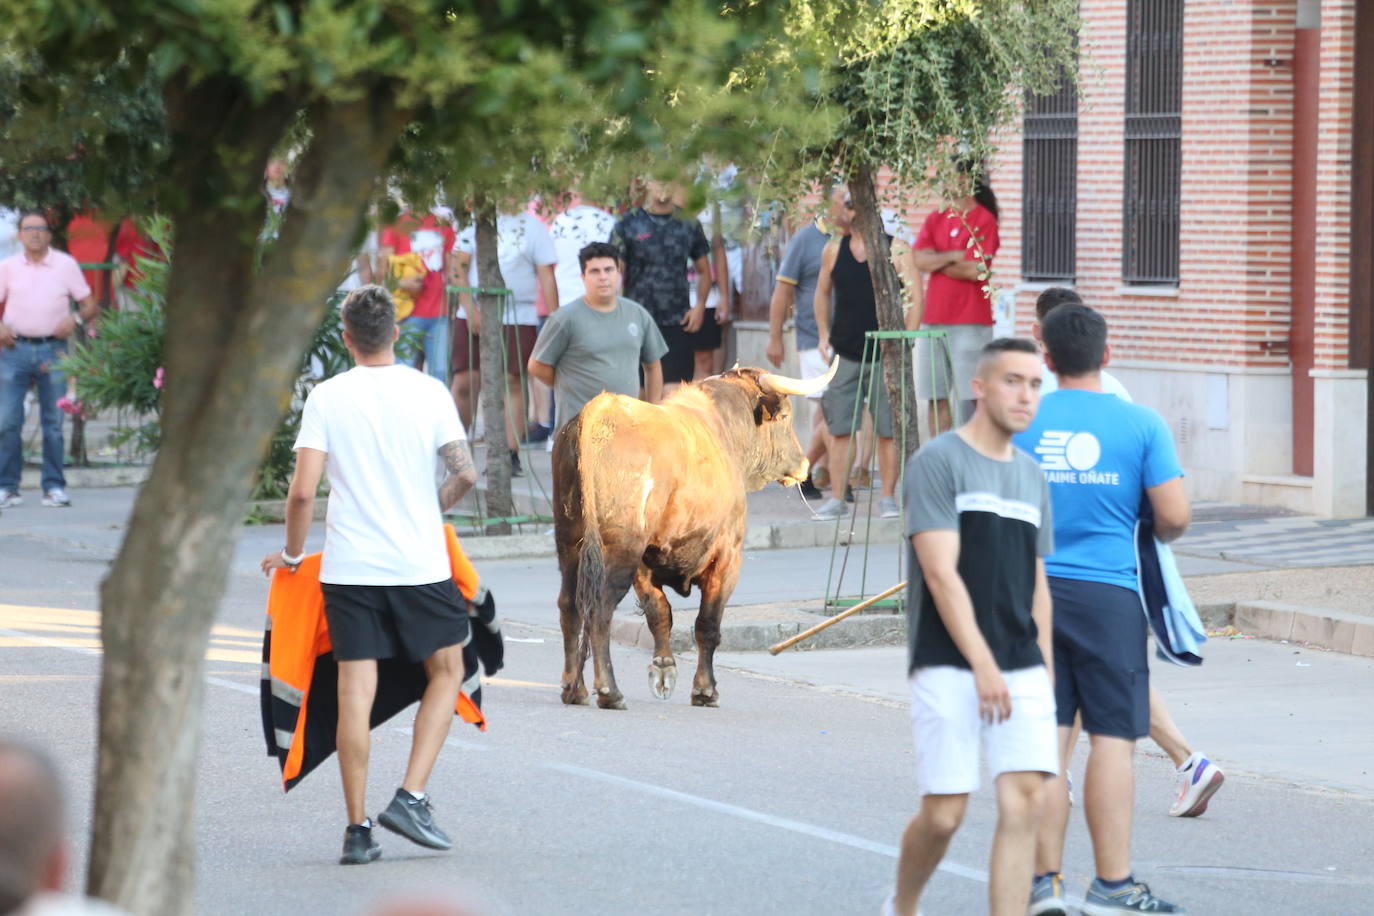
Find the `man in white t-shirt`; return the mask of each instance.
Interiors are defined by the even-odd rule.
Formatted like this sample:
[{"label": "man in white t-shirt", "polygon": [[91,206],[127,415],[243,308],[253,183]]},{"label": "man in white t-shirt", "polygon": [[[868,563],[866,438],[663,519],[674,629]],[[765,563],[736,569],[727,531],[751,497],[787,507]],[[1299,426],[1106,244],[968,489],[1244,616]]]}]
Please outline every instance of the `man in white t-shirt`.
[{"label": "man in white t-shirt", "polygon": [[[525,211],[497,216],[498,258],[504,284],[512,293],[504,315],[507,388],[506,418],[507,438],[513,477],[522,475],[517,449],[519,438],[524,432],[525,407],[520,374],[533,351],[539,322],[536,301],[541,295],[551,314],[556,309],[559,299],[555,268],[558,258],[549,230],[532,214]],[[452,354],[453,394],[464,424],[470,428],[480,396],[480,317],[469,294],[462,293],[454,327]],[[452,250],[450,284],[479,287],[474,226],[470,226],[458,234]],[[490,445],[493,433],[488,431],[489,455],[499,454]]]},{"label": "man in white t-shirt", "polygon": [[[377,685],[377,659],[400,658],[423,665],[428,681],[414,724],[411,753],[404,780],[378,821],[421,846],[448,850],[452,842],[434,822],[425,787],[451,723],[463,678],[462,646],[470,632],[464,602],[452,578],[441,512],[455,505],[477,480],[463,426],[444,383],[395,361],[394,344],[399,335],[392,296],[382,287],[368,284],[350,293],[343,305],[344,340],[357,366],[314,387],[306,401],[296,444],[297,460],[286,504],[286,546],[262,560],[264,574],[278,568],[294,569],[302,562],[318,484],[326,469],[331,486],[320,575],[329,632],[338,669],[338,754],[348,818],[341,864],[366,864],[381,855],[365,807],[371,712]],[[444,462],[448,474],[435,495],[434,482],[436,455]]]},{"label": "man in white t-shirt", "polygon": [[554,218],[549,227],[557,259],[555,274],[561,307],[582,298],[586,291],[579,262],[579,252],[587,245],[596,242],[607,242],[616,223],[615,217],[607,211],[585,203],[577,203]]},{"label": "man in white t-shirt", "polygon": [[[1083,301],[1077,292],[1067,287],[1051,287],[1041,291],[1037,298],[1035,308],[1036,317],[1031,329],[1032,335],[1043,352],[1044,346],[1041,338],[1040,327],[1046,315],[1059,305],[1068,304],[1083,305]],[[1113,394],[1127,402],[1132,402],[1132,398],[1123,383],[1103,369],[1100,374],[1101,390],[1105,393]],[[1058,389],[1058,378],[1042,360],[1042,382],[1041,389],[1042,397]]]}]

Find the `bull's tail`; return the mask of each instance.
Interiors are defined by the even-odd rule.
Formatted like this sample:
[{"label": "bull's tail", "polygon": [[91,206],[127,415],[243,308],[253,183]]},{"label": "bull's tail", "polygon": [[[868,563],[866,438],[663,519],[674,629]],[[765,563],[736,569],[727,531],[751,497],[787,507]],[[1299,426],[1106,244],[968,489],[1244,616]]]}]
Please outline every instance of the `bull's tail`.
[{"label": "bull's tail", "polygon": [[576,603],[583,626],[584,634],[588,633],[595,613],[605,598],[607,575],[604,553],[599,534],[593,526],[588,526],[580,551],[576,592]]}]

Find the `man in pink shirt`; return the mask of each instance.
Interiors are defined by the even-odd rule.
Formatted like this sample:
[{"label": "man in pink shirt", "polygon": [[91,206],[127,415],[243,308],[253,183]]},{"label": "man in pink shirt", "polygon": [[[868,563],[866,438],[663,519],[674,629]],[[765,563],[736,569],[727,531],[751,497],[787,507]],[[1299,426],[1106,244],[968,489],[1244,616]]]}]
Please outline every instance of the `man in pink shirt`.
[{"label": "man in pink shirt", "polygon": [[[87,321],[93,321],[99,312],[97,303],[74,258],[50,247],[51,231],[43,211],[24,211],[18,224],[22,251],[0,261],[0,509],[20,505],[19,487],[22,468],[23,401],[30,383],[37,385],[43,441],[42,485],[44,506],[63,507],[71,505],[64,488],[62,415],[56,403],[65,390],[65,378],[57,365],[66,352],[68,338]],[[78,302],[79,313],[73,315],[71,301]]]}]

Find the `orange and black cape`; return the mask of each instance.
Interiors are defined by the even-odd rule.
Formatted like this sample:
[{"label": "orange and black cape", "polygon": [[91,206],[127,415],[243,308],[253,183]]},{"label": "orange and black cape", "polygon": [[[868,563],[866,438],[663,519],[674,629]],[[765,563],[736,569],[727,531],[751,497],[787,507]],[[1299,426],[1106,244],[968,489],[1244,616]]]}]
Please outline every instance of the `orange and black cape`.
[{"label": "orange and black cape", "polygon": [[[275,571],[270,587],[263,647],[263,672],[260,689],[261,710],[268,755],[279,758],[284,789],[288,791],[336,750],[337,702],[337,666],[332,653],[319,578],[322,554],[307,555],[294,574],[284,568]],[[451,526],[444,526],[453,578],[467,605],[472,635],[464,646],[464,671],[468,674],[455,708],[455,714],[484,731],[487,725],[481,709],[479,662],[489,677],[502,667],[503,643],[492,595],[482,584]],[[378,686],[370,721],[373,729],[421,698],[427,682],[422,666],[402,659],[386,659],[378,661]]]}]

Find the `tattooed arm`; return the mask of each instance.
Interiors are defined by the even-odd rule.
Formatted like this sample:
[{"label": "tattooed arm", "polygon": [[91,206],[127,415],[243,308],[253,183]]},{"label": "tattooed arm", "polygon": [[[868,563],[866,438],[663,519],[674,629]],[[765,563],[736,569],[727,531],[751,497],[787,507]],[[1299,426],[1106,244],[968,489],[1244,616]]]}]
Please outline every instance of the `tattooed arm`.
[{"label": "tattooed arm", "polygon": [[447,475],[439,488],[439,498],[442,511],[449,511],[476,484],[477,476],[467,441],[463,440],[454,440],[441,447],[438,452],[447,470]]}]

